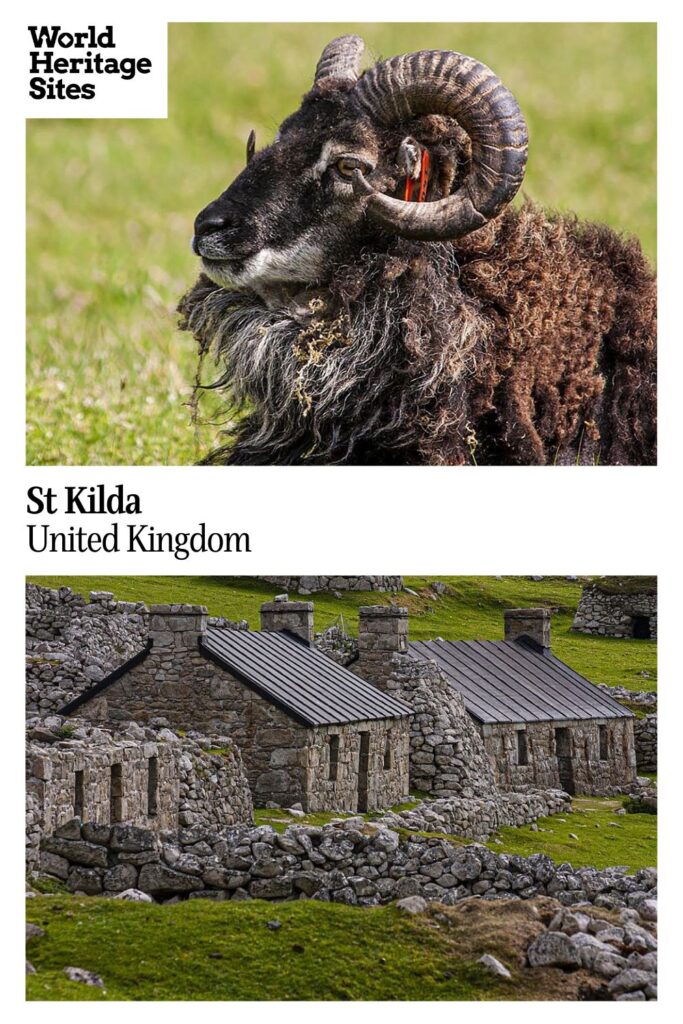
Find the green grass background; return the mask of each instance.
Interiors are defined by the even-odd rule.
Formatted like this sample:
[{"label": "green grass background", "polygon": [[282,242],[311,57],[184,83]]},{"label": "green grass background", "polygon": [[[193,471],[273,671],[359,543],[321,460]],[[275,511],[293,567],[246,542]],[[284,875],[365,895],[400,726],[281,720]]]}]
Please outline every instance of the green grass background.
[{"label": "green grass background", "polygon": [[175,330],[174,304],[196,275],[196,261],[188,249],[193,220],[198,210],[222,191],[243,166],[246,136],[254,126],[260,146],[272,140],[279,122],[297,107],[324,43],[343,31],[360,31],[373,58],[424,48],[450,48],[468,52],[492,66],[517,96],[530,125],[531,147],[525,193],[546,205],[602,221],[640,238],[649,257],[655,257],[655,159],[656,29],[650,24],[510,24],[171,25],[169,31],[169,120],[32,120],[27,124],[27,429],[28,464],[186,464],[195,462],[215,440],[215,427],[192,428],[187,405],[195,368],[193,339]]},{"label": "green grass background", "polygon": [[[655,690],[657,677],[656,642],[592,636],[571,632],[572,621],[580,598],[583,578],[571,581],[563,577],[545,577],[537,582],[528,577],[405,576],[404,585],[416,593],[392,595],[373,592],[344,592],[339,599],[328,593],[313,594],[316,630],[323,630],[343,616],[348,632],[357,633],[358,607],[370,604],[387,604],[392,600],[409,608],[411,639],[503,639],[503,609],[507,607],[542,606],[552,608],[552,643],[554,653],[592,681],[623,685],[633,690]],[[247,619],[251,628],[259,629],[259,609],[262,602],[272,599],[277,587],[252,577],[145,576],[33,576],[29,580],[48,587],[68,586],[86,596],[92,590],[112,591],[119,600],[142,600],[148,603],[194,603],[207,605],[211,615],[222,615],[234,620]],[[429,584],[437,579],[447,584],[448,592],[437,599]]]}]

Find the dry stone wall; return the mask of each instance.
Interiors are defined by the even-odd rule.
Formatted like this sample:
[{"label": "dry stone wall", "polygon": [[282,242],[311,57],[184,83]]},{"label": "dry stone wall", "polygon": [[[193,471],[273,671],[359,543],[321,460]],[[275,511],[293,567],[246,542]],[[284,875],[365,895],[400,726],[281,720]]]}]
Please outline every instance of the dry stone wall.
[{"label": "dry stone wall", "polygon": [[369,591],[390,592],[403,590],[403,576],[303,576],[264,576],[258,578],[275,585],[289,592],[304,594],[310,594],[318,592],[353,591]]},{"label": "dry stone wall", "polygon": [[463,697],[452,689],[434,661],[418,661],[407,655],[394,655],[390,660],[391,672],[382,688],[410,705],[413,711],[410,734],[410,754],[411,788],[427,792],[435,798],[455,796],[467,799],[478,797],[490,798],[496,789],[494,775],[480,736],[466,709]]},{"label": "dry stone wall", "polygon": [[147,632],[147,611],[143,603],[115,602],[111,593],[91,592],[89,602],[66,586],[55,591],[28,583],[26,590],[26,705],[28,715],[57,713],[60,708],[135,654],[144,644]]},{"label": "dry stone wall", "polygon": [[607,593],[595,585],[587,585],[583,590],[572,628],[577,631],[592,634],[629,638],[633,636],[633,617],[640,617],[648,619],[650,638],[657,639],[657,593]]},{"label": "dry stone wall", "polygon": [[[403,836],[381,823],[372,824],[359,817],[322,827],[290,826],[281,835],[268,826],[234,828],[217,832],[201,828],[184,829],[177,833],[158,833],[125,825],[92,832],[78,821],[67,822],[58,832],[61,875],[47,867],[47,873],[64,879],[69,890],[94,895],[136,888],[160,901],[201,897],[217,900],[312,898],[321,901],[371,906],[414,895],[448,904],[476,895],[486,899],[551,895],[566,907],[587,902],[602,907],[639,907],[656,896],[657,872],[652,867],[628,876],[623,868],[574,868],[568,863],[558,865],[542,853],[526,857],[495,853],[482,845],[457,846],[443,839],[414,835]],[[49,840],[43,843],[45,852],[51,853]]]},{"label": "dry stone wall", "polygon": [[644,715],[645,717],[635,720],[634,728],[637,768],[642,772],[657,772],[657,713]]}]

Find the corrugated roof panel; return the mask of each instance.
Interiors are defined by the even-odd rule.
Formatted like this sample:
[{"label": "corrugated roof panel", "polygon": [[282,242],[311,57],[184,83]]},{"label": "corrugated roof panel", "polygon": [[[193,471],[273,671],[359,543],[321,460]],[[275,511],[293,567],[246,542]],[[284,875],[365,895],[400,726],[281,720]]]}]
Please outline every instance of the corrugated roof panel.
[{"label": "corrugated roof panel", "polygon": [[300,720],[310,725],[342,724],[357,721],[407,716],[413,712],[407,704],[385,693],[332,660],[316,648],[285,632],[256,632],[210,627],[202,640],[202,647],[228,669],[234,672],[266,697]]},{"label": "corrugated roof panel", "polygon": [[547,721],[571,719],[631,717],[631,712],[553,655],[544,653],[533,643],[521,639],[512,641],[414,641],[408,646],[413,657],[434,659],[457,691],[463,695],[468,711],[482,723]]}]

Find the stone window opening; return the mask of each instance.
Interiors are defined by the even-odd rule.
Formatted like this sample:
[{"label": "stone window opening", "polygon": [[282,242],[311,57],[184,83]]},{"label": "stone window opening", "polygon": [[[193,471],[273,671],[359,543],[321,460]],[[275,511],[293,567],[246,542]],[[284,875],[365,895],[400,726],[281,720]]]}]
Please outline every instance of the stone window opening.
[{"label": "stone window opening", "polygon": [[74,816],[83,820],[84,804],[84,772],[80,770],[75,771],[74,790]]},{"label": "stone window opening", "polygon": [[386,736],[383,763],[384,770],[391,770],[393,766],[392,747],[392,735],[389,731]]},{"label": "stone window opening", "polygon": [[517,762],[518,766],[528,766],[528,750],[526,730],[516,730],[517,750]]},{"label": "stone window opening", "polygon": [[651,634],[650,617],[645,615],[633,615],[631,618],[631,632],[632,638],[639,639],[651,639]]},{"label": "stone window opening", "polygon": [[148,759],[147,790],[147,813],[148,817],[153,817],[157,815],[158,811],[158,757],[153,756]]},{"label": "stone window opening", "polygon": [[329,781],[337,781],[338,775],[339,753],[339,735],[333,734],[328,737],[329,751]]},{"label": "stone window opening", "polygon": [[599,757],[600,761],[605,761],[609,760],[609,737],[607,725],[601,725],[598,727],[599,731]]},{"label": "stone window opening", "polygon": [[123,821],[123,779],[122,764],[118,763],[111,766],[110,783],[110,823],[117,823]]}]

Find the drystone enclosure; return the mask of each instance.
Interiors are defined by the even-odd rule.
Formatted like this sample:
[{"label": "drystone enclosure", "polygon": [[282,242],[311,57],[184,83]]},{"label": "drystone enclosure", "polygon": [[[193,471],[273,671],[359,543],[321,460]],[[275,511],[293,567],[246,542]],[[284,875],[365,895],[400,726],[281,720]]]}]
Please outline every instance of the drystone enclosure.
[{"label": "drystone enclosure", "polygon": [[[315,634],[313,603],[282,596],[261,606],[261,630],[249,630],[246,623],[208,617],[205,607],[115,602],[110,594],[93,594],[89,603],[69,591],[27,587],[27,859],[29,870],[54,875],[74,891],[113,893],[136,887],[159,899],[202,894],[220,898],[319,898],[372,904],[414,892],[436,900],[490,892],[500,864],[448,857],[421,847],[412,855],[401,835],[443,831],[481,842],[503,825],[519,826],[570,808],[567,771],[583,793],[629,792],[635,784],[634,718],[610,693],[583,680],[552,655],[549,614],[541,609],[510,610],[505,616],[505,640],[476,643],[410,641],[407,611],[394,603],[360,608],[358,640],[343,659],[327,633]],[[288,818],[311,811],[372,814],[362,825],[376,838],[361,842],[348,833],[293,825],[282,839],[269,827],[253,828],[253,805],[288,808]],[[563,679],[565,697],[554,696],[554,717],[543,722],[520,720],[509,662],[553,688]],[[480,686],[508,686],[509,714],[484,722],[466,684],[468,658],[486,656],[491,678]],[[547,891],[551,876],[539,886],[533,866],[511,885],[516,893]],[[627,893],[612,878],[595,892]],[[567,882],[568,903],[585,891]],[[566,748],[560,747],[559,734],[570,738]],[[582,703],[589,690],[595,703]]]},{"label": "drystone enclosure", "polygon": [[572,628],[580,632],[624,638],[645,639],[657,639],[657,592],[656,581],[648,578],[642,578],[621,589],[610,586],[609,582],[594,582],[584,587]]},{"label": "drystone enclosure", "polygon": [[350,591],[367,592],[371,591],[386,592],[399,591],[403,589],[403,576],[312,576],[265,576],[260,578],[279,587],[288,592],[297,592],[304,595],[320,592],[339,592]]}]

